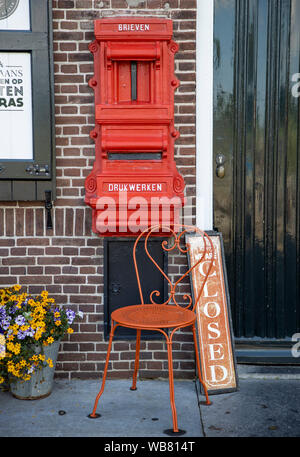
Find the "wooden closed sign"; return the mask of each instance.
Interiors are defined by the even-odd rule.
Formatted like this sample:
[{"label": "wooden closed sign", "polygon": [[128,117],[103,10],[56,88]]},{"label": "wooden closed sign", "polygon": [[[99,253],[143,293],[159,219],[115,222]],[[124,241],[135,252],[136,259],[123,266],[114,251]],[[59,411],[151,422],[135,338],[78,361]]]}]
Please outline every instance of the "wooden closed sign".
[{"label": "wooden closed sign", "polygon": [[[208,234],[213,244],[214,253],[207,241],[205,256],[200,263],[191,273],[191,286],[194,300],[198,295],[206,275],[209,261],[213,255],[213,265],[198,303],[196,311],[196,328],[201,364],[202,379],[206,384],[209,393],[220,393],[229,392],[237,390],[237,382],[236,365],[232,340],[232,330],[229,298],[222,241],[222,237],[220,233],[213,232]],[[205,247],[203,237],[195,235],[187,235],[188,254],[190,266],[196,264],[203,255]]]}]

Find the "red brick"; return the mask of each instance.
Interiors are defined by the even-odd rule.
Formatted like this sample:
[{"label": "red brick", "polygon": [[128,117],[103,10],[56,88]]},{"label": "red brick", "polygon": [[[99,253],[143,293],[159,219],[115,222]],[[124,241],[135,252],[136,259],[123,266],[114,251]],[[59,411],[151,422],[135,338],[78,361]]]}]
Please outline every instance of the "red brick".
[{"label": "red brick", "polygon": [[17,277],[13,276],[0,276],[0,285],[3,287],[12,285],[17,284]]},{"label": "red brick", "polygon": [[8,257],[10,258],[6,258],[2,259],[2,264],[5,265],[34,265],[35,263],[35,258],[33,257]]},{"label": "red brick", "polygon": [[45,246],[49,245],[49,241],[50,242],[48,238],[21,238],[17,240],[17,245],[20,246],[38,246],[42,245]]},{"label": "red brick", "polygon": [[58,8],[74,8],[74,1],[72,0],[58,0]]},{"label": "red brick", "polygon": [[54,276],[54,283],[57,284],[72,284],[85,283],[85,278],[71,275],[62,275],[58,276]]},{"label": "red brick", "polygon": [[[76,49],[76,43],[64,42],[63,42],[59,44],[61,52],[62,51],[75,51]],[[61,71],[64,72],[64,71],[61,67]]]},{"label": "red brick", "polygon": [[1,207],[0,209],[0,236],[3,236],[4,234],[4,211]]},{"label": "red brick", "polygon": [[13,236],[14,234],[14,210],[12,209],[6,209],[5,212],[5,216],[6,232],[6,236]]},{"label": "red brick", "polygon": [[14,246],[15,244],[15,240],[11,239],[0,239],[0,246]]},{"label": "red brick", "polygon": [[50,276],[42,275],[44,276],[38,275],[27,275],[25,276],[20,276],[19,280],[21,285],[24,284],[40,284],[42,285],[47,284],[51,284],[52,282],[52,277]]},{"label": "red brick", "polygon": [[37,263],[40,265],[54,265],[69,264],[70,262],[69,258],[60,256],[50,257],[45,256],[43,257],[38,257],[37,259]]}]

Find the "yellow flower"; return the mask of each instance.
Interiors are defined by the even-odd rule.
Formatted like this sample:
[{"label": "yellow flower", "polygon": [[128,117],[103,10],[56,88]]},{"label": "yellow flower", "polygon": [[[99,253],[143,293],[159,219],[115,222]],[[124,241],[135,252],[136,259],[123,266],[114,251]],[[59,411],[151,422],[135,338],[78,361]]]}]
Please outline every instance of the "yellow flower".
[{"label": "yellow flower", "polygon": [[31,358],[30,360],[37,361],[38,359],[38,357],[35,353]]},{"label": "yellow flower", "polygon": [[47,343],[50,344],[52,344],[54,342],[54,338],[52,337],[48,337],[47,339]]},{"label": "yellow flower", "polygon": [[55,319],[56,318],[60,317],[60,313],[59,312],[55,312],[54,315]]},{"label": "yellow flower", "polygon": [[15,343],[9,342],[7,344],[7,350],[11,351],[12,352],[17,355],[20,353],[21,348],[21,344],[19,343],[13,344]]},{"label": "yellow flower", "polygon": [[47,361],[47,363],[51,369],[53,367],[53,363],[52,359],[48,358]]},{"label": "yellow flower", "polygon": [[45,322],[41,321],[38,321],[37,324],[37,326],[41,328],[42,330],[45,326]]},{"label": "yellow flower", "polygon": [[0,377],[0,384],[4,383],[5,380],[4,377]]},{"label": "yellow flower", "polygon": [[24,325],[19,328],[21,329],[19,330],[24,331],[28,330],[29,326],[30,325]]},{"label": "yellow flower", "polygon": [[15,291],[19,291],[21,289],[21,285],[14,285],[14,289]]},{"label": "yellow flower", "polygon": [[16,343],[15,346],[14,354],[15,353],[17,355],[19,354],[21,349],[21,345],[20,343]]},{"label": "yellow flower", "polygon": [[58,326],[62,325],[61,324],[61,322],[62,321],[59,320],[55,321],[55,325]]},{"label": "yellow flower", "polygon": [[69,334],[71,334],[75,331],[71,328],[68,328],[67,333]]},{"label": "yellow flower", "polygon": [[39,359],[42,361],[46,360],[45,359],[45,355],[39,354]]},{"label": "yellow flower", "polygon": [[14,324],[10,327],[13,331],[13,335],[17,335],[18,333],[19,326],[18,324]]}]

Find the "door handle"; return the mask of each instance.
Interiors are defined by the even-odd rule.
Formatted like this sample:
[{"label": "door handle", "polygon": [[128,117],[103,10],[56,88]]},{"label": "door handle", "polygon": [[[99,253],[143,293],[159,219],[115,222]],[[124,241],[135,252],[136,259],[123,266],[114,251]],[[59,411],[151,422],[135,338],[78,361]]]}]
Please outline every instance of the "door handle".
[{"label": "door handle", "polygon": [[217,177],[221,179],[224,178],[225,174],[225,164],[226,158],[224,154],[220,153],[219,152],[216,156],[215,161],[217,166],[216,167],[216,173]]}]

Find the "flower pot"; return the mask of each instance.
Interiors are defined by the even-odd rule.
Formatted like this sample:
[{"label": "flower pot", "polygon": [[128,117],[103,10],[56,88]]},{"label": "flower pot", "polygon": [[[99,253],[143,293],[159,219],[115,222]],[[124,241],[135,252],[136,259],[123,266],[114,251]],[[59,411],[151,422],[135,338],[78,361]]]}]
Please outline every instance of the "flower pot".
[{"label": "flower pot", "polygon": [[[11,382],[10,386],[10,390],[13,396],[19,399],[27,400],[31,400],[43,398],[49,396],[52,390],[55,368],[55,366],[60,345],[60,341],[55,341],[54,343],[48,346],[44,347],[44,353],[46,359],[50,358],[53,362],[53,366],[52,368],[48,366],[36,371],[32,374],[31,379],[27,381],[15,380]],[[41,351],[40,347],[36,346],[36,352],[38,355]]]}]

